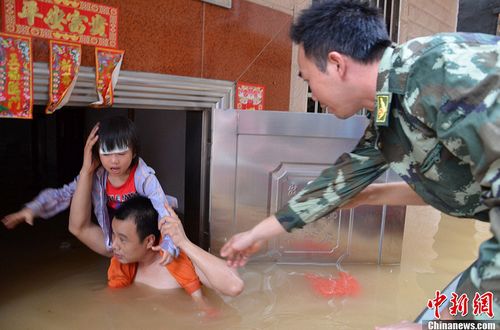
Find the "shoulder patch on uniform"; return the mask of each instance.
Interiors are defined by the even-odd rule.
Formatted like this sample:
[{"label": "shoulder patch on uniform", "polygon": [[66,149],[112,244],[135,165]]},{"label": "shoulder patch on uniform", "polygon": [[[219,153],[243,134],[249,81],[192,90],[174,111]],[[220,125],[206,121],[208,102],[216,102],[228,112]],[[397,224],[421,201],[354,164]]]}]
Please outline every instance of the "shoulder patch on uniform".
[{"label": "shoulder patch on uniform", "polygon": [[389,116],[389,112],[392,94],[390,93],[377,93],[376,98],[376,108],[375,121],[375,125],[380,126],[388,126]]}]

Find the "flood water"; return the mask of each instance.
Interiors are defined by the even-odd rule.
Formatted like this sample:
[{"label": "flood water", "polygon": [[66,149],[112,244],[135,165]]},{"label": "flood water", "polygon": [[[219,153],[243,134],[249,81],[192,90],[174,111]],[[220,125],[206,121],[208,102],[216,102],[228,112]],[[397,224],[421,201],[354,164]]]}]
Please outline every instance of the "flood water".
[{"label": "flood water", "polygon": [[24,225],[11,231],[0,228],[0,329],[275,329],[369,329],[375,326],[413,319],[419,315],[436,290],[442,290],[456,274],[466,268],[476,257],[479,244],[490,236],[488,224],[470,220],[450,218],[429,207],[408,208],[401,265],[358,265],[346,264],[341,267],[356,278],[361,286],[361,293],[355,297],[329,299],[315,293],[304,275],[308,273],[336,276],[339,270],[334,266],[278,265],[270,263],[251,263],[240,271],[246,285],[245,291],[236,298],[221,297],[209,290],[204,290],[212,304],[219,309],[219,315],[209,318],[196,310],[189,297],[181,290],[160,291],[141,285],[134,285],[128,289],[111,290],[106,287],[106,273],[108,260],[97,255],[78,243],[60,223],[67,221],[62,217],[38,223],[33,227]]}]

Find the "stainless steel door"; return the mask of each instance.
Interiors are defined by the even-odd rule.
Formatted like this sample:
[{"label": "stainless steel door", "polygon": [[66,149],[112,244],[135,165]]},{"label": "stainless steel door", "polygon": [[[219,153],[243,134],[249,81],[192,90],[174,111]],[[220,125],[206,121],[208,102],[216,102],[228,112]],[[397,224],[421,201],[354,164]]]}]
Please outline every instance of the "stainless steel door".
[{"label": "stainless steel door", "polygon": [[[247,230],[269,215],[274,213],[290,198],[344,152],[352,149],[362,135],[367,124],[366,117],[356,116],[347,120],[340,120],[331,115],[322,114],[258,111],[215,110],[213,114],[213,138],[211,166],[210,231],[212,252],[217,253],[225,242],[235,233]],[[349,262],[396,263],[400,262],[404,225],[405,207],[361,207],[347,211],[336,211],[313,223],[272,240],[254,260],[270,260],[286,263],[328,263]],[[388,172],[379,178],[379,182],[395,181],[400,179]]]}]

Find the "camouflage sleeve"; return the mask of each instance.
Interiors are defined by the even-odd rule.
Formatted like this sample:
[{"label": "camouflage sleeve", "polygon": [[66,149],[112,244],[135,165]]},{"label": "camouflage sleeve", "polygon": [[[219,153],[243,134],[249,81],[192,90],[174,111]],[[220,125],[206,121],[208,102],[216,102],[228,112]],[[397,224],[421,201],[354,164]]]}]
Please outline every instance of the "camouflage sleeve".
[{"label": "camouflage sleeve", "polygon": [[[450,45],[439,45],[419,58],[408,75],[412,77],[407,85],[405,102],[415,116],[436,132],[437,137],[452,154],[470,166],[471,172],[475,180],[481,187],[481,202],[489,211],[489,219],[494,237],[481,245],[478,260],[463,274],[456,293],[466,293],[471,300],[478,293],[492,292],[495,297],[494,309],[500,314],[498,300],[500,296],[500,131],[500,68],[497,61],[500,56],[500,38],[486,35],[465,34],[456,37],[456,41]],[[432,67],[432,71],[418,69],[424,66]]]},{"label": "camouflage sleeve", "polygon": [[337,209],[375,180],[388,168],[387,164],[380,151],[375,148],[375,134],[373,125],[370,125],[358,144],[352,152],[341,155],[332,167],[325,169],[320,176],[310,183],[296,195],[281,209],[275,215],[278,220],[287,231],[297,228],[301,228],[306,224],[314,221]]},{"label": "camouflage sleeve", "polygon": [[[471,168],[476,179],[481,184],[481,201],[489,210],[490,229],[494,237],[480,244],[478,260],[465,272],[460,281],[457,291],[459,295],[465,293],[471,300],[470,309],[474,308],[474,298],[478,295],[484,297],[491,293],[494,298],[491,304],[492,312],[497,318],[500,314],[500,261],[500,162],[500,104],[497,96],[496,105],[490,108],[482,114],[472,114],[462,120],[465,125],[460,131],[453,134],[455,141],[460,141],[465,144],[458,143],[454,145],[463,147],[453,149],[457,153],[465,153],[467,149],[465,147],[474,149],[470,153],[470,160],[465,155],[461,155],[471,163]],[[488,319],[487,315],[482,314],[478,315],[472,314],[477,319]]]},{"label": "camouflage sleeve", "polygon": [[[407,109],[424,124],[436,133],[436,137],[453,155],[469,165],[474,178],[481,186],[482,191],[481,202],[489,208],[500,206],[500,93],[500,68],[498,60],[500,56],[500,38],[492,35],[474,34],[458,34],[448,35],[444,34],[439,38],[433,38],[432,47],[426,48],[425,52],[419,53],[418,48],[425,48],[417,43],[410,48],[417,51],[413,54],[415,60],[409,61],[409,67],[404,69],[409,77],[405,86],[405,104]],[[430,70],[420,70],[424,67],[430,68]],[[404,57],[403,51],[399,56]]]}]

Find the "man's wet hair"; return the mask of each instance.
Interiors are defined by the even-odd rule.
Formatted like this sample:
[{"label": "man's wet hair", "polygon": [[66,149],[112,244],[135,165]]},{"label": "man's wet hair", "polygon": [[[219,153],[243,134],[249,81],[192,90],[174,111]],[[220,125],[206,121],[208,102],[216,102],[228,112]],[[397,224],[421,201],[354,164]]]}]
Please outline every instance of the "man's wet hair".
[{"label": "man's wet hair", "polygon": [[99,129],[97,133],[99,137],[98,142],[94,145],[93,150],[94,157],[99,160],[99,151],[101,148],[105,151],[110,151],[116,149],[124,149],[128,147],[134,155],[131,166],[134,166],[138,161],[140,145],[135,126],[133,122],[124,116],[114,116],[99,121]]},{"label": "man's wet hair", "polygon": [[158,213],[154,208],[151,202],[148,198],[140,196],[136,196],[124,202],[115,213],[114,217],[114,221],[133,220],[136,226],[137,233],[141,242],[148,236],[153,234],[158,242],[161,234],[158,228]]},{"label": "man's wet hair", "polygon": [[377,8],[371,7],[366,1],[354,0],[321,0],[313,3],[311,7],[302,11],[296,22],[291,26],[290,35],[293,42],[303,46],[306,57],[312,59],[321,71],[325,73],[328,54],[332,51],[336,51],[364,64],[368,64],[380,59],[384,51],[391,43],[384,21]]}]

